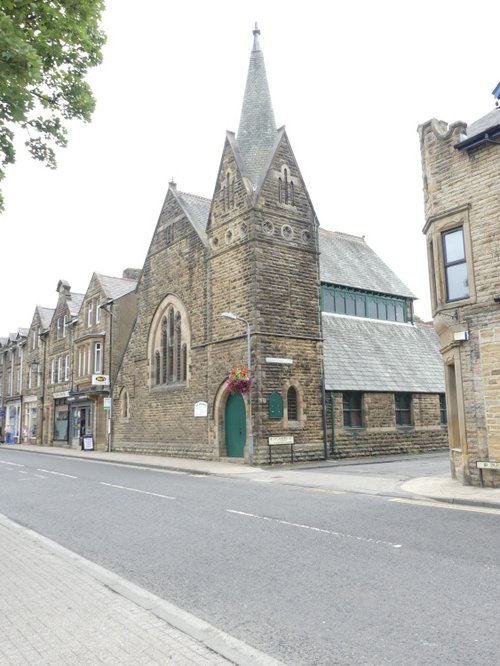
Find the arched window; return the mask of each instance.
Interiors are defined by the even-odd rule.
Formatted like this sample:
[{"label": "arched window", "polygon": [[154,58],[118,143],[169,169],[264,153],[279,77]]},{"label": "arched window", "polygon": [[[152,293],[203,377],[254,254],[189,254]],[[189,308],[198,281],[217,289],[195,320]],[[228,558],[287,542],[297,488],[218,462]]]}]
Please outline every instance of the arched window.
[{"label": "arched window", "polygon": [[167,321],[164,317],[162,324],[161,333],[161,365],[162,369],[161,378],[162,383],[166,383],[167,379],[167,349],[168,345],[167,326]]},{"label": "arched window", "polygon": [[175,336],[175,360],[176,370],[175,375],[177,381],[181,381],[181,365],[182,367],[181,358],[181,317],[180,313],[176,313]]},{"label": "arched window", "polygon": [[224,210],[228,210],[230,205],[230,175],[229,171],[226,175],[226,180],[224,196]]},{"label": "arched window", "polygon": [[164,301],[158,308],[151,324],[148,342],[148,351],[150,374],[150,387],[158,387],[186,383],[188,379],[190,340],[190,332],[187,312],[182,303],[175,296],[171,295],[166,297]]},{"label": "arched window", "polygon": [[161,361],[160,352],[156,350],[155,355],[155,382],[158,386],[161,382]]},{"label": "arched window", "polygon": [[174,313],[173,308],[170,308],[168,315],[168,360],[167,362],[168,366],[168,370],[167,374],[169,383],[172,383],[174,379]]},{"label": "arched window", "polygon": [[298,420],[298,400],[297,391],[294,386],[290,386],[287,392],[287,416],[289,421],[294,421]]},{"label": "arched window", "polygon": [[122,393],[121,398],[121,417],[125,419],[129,419],[129,396],[128,391],[124,390]]},{"label": "arched window", "polygon": [[281,204],[295,206],[295,185],[293,180],[291,179],[288,167],[282,165],[281,174],[278,179],[278,203]]},{"label": "arched window", "polygon": [[182,381],[186,381],[187,377],[187,348],[186,344],[182,344]]}]

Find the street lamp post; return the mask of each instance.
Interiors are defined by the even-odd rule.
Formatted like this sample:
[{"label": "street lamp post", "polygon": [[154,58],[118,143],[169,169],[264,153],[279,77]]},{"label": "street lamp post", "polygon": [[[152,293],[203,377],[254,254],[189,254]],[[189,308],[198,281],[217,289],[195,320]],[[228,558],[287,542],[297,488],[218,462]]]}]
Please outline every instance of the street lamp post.
[{"label": "street lamp post", "polygon": [[[251,341],[250,324],[247,320],[231,312],[223,312],[219,317],[240,321],[246,324],[247,350],[247,367],[249,375],[251,371]],[[248,459],[249,465],[253,465],[254,443],[252,424],[252,418],[251,399],[249,394],[248,402],[249,408],[249,421],[248,428],[249,426],[248,439]]]}]

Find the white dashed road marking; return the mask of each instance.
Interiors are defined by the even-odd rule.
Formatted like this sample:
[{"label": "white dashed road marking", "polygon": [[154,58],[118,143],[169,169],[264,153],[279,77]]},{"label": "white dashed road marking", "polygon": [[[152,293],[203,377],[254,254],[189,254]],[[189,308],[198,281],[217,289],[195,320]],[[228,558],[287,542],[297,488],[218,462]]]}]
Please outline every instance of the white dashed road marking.
[{"label": "white dashed road marking", "polygon": [[119,489],[126,490],[139,493],[153,496],[171,500],[175,500],[177,498],[170,496],[164,495],[146,491],[136,489],[119,485],[104,482],[100,482],[101,485],[103,485]]},{"label": "white dashed road marking", "polygon": [[287,526],[295,527],[338,537],[345,538],[367,543],[384,545],[396,548],[402,548],[402,544],[396,544],[387,541],[358,536],[325,529],[303,524],[295,523],[279,519],[247,513],[234,510],[228,509],[226,510],[230,513],[276,523]]},{"label": "white dashed road marking", "polygon": [[60,476],[66,477],[68,478],[77,479],[78,477],[72,475],[66,474],[61,473],[53,471],[42,469],[37,468],[37,472],[38,471],[55,475]]}]

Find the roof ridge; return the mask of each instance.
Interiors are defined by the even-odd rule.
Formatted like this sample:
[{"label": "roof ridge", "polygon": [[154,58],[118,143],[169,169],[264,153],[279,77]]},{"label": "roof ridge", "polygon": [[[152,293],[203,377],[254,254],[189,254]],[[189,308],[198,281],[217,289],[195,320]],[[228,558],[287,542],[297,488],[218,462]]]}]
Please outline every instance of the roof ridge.
[{"label": "roof ridge", "polygon": [[347,238],[352,238],[358,240],[360,240],[366,243],[364,235],[360,236],[341,231],[337,231],[323,228],[324,227],[320,227],[320,231],[334,235],[341,236]]},{"label": "roof ridge", "polygon": [[211,203],[212,199],[211,198],[205,197],[191,193],[182,191],[177,191],[177,194],[181,196],[189,196],[195,198]]}]

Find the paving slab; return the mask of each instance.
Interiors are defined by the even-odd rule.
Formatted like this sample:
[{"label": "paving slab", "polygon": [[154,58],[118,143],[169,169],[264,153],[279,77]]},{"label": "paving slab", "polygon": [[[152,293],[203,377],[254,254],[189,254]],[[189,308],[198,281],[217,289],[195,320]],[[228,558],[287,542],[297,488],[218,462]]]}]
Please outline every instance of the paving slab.
[{"label": "paving slab", "polygon": [[136,666],[175,664],[181,666],[225,666],[231,664],[246,666],[280,666],[279,662],[177,607],[33,531],[21,526],[0,514],[0,663],[4,666],[36,665],[45,666],[95,666],[105,664]]}]

